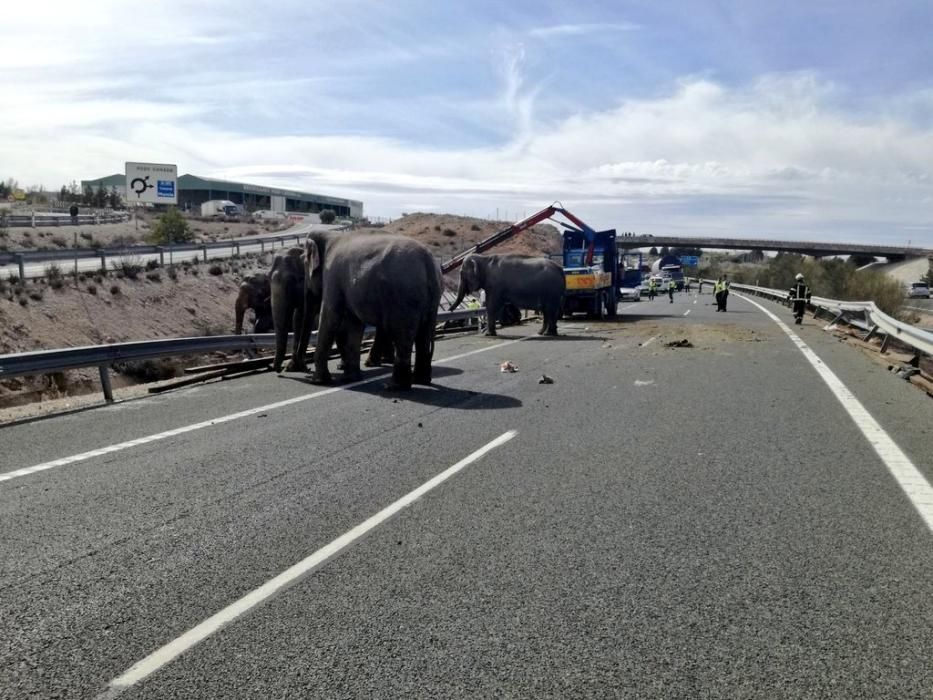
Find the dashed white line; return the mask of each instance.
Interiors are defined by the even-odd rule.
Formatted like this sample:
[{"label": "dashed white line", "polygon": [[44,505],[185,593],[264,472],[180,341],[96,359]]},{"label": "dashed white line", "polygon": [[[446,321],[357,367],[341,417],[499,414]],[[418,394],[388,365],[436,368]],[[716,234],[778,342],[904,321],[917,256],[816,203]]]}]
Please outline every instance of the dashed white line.
[{"label": "dashed white line", "polygon": [[810,348],[810,347],[773,313],[760,304],[743,295],[736,296],[756,306],[774,321],[790,338],[816,370],[879,456],[918,512],[929,529],[933,532],[933,488],[908,457],[844,384]]},{"label": "dashed white line", "polygon": [[689,309],[685,311],[683,315],[686,316],[690,314],[691,310]]},{"label": "dashed white line", "polygon": [[493,440],[347,532],[199,624],[138,662],[118,677],[111,681],[107,690],[98,698],[113,698],[173,661],[179,656],[211,635],[309,573],[361,537],[415,501],[494,449],[508,442],[517,435],[517,431],[511,430]]},{"label": "dashed white line", "polygon": [[641,347],[645,347],[647,346],[656,340],[658,336],[652,336],[641,345]]},{"label": "dashed white line", "polygon": [[[170,430],[115,444],[0,474],[0,483],[39,472],[80,462],[104,455],[125,450],[130,448],[255,415],[347,390],[382,379],[386,375],[380,374],[359,381],[272,403]],[[484,352],[504,347],[524,340],[536,338],[538,336],[527,336],[492,345],[434,361],[434,364],[441,364]]]}]

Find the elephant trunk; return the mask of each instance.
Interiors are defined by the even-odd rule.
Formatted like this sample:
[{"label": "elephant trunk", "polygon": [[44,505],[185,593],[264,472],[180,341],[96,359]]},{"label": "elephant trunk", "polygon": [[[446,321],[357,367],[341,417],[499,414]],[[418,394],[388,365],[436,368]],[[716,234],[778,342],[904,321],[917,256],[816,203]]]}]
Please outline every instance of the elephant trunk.
[{"label": "elephant trunk", "polygon": [[449,310],[452,311],[456,309],[460,305],[464,298],[468,290],[464,279],[462,275],[461,276],[458,287],[458,293],[456,298],[454,302],[450,305]]},{"label": "elephant trunk", "polygon": [[246,290],[241,289],[237,297],[235,304],[235,334],[238,335],[242,334],[243,321],[248,302]]}]

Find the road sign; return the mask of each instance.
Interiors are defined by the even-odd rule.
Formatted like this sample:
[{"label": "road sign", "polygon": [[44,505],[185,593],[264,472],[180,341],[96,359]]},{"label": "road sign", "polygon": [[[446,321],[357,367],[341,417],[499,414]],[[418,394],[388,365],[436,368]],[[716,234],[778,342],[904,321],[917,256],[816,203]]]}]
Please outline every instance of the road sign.
[{"label": "road sign", "polygon": [[177,166],[173,164],[142,163],[126,162],[126,197],[128,203],[177,204]]},{"label": "road sign", "polygon": [[685,256],[680,256],[681,266],[697,266],[699,262],[699,256]]}]

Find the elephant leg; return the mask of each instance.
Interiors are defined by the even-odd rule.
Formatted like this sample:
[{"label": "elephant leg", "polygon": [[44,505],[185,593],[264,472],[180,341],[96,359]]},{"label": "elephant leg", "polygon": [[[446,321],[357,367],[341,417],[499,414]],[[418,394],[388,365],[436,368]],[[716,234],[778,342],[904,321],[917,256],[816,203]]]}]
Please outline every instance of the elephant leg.
[{"label": "elephant leg", "polygon": [[[281,372],[287,347],[288,325],[288,320],[291,314],[291,310],[287,300],[275,297],[272,310],[274,330],[276,339],[275,348],[275,354],[273,362],[273,370],[276,372]],[[288,291],[281,291],[280,295],[286,295]]]},{"label": "elephant leg", "polygon": [[412,374],[411,359],[413,340],[410,333],[406,332],[402,332],[395,339],[395,359],[392,377],[386,388],[390,390],[407,390],[411,389],[412,383]]},{"label": "elephant leg", "polygon": [[315,367],[311,377],[311,382],[317,384],[329,384],[332,380],[328,367],[329,354],[337,334],[337,325],[339,321],[335,312],[321,307],[317,342],[314,354],[314,363]]},{"label": "elephant leg", "polygon": [[485,334],[487,336],[496,336],[496,320],[498,317],[500,310],[500,305],[497,298],[490,296],[487,291],[486,306],[486,316],[487,328]]},{"label": "elephant leg", "polygon": [[305,329],[307,322],[305,315],[306,309],[303,298],[299,296],[293,303],[291,317],[291,329],[293,334],[292,357],[286,367],[286,371],[307,372],[307,365],[305,359],[307,348]]},{"label": "elephant leg", "polygon": [[391,344],[387,339],[387,335],[384,330],[377,329],[370,351],[364,364],[368,367],[373,367],[380,366],[388,359],[390,363],[394,361],[394,357],[390,358],[388,356],[392,349]]},{"label": "elephant leg", "polygon": [[364,324],[357,319],[348,317],[344,322],[341,334],[343,347],[341,351],[343,378],[343,382],[352,382],[360,380],[362,376],[360,368],[360,350],[364,328]]},{"label": "elephant leg", "polygon": [[413,383],[423,385],[430,385],[432,377],[432,368],[431,363],[433,352],[434,319],[430,319],[422,323],[418,330],[418,332],[415,342],[415,365],[413,379]]},{"label": "elephant leg", "polygon": [[551,308],[546,308],[544,312],[545,326],[545,330],[544,334],[550,336],[557,336],[557,321],[559,314],[559,307],[556,306]]}]

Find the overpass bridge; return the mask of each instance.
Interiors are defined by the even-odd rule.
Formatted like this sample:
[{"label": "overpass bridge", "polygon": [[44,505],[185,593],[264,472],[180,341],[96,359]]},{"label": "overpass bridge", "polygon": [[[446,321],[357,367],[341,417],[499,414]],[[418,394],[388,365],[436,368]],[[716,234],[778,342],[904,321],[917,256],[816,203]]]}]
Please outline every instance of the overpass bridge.
[{"label": "overpass bridge", "polygon": [[823,257],[843,255],[868,255],[887,258],[892,261],[915,257],[927,257],[933,255],[933,249],[915,247],[844,243],[757,239],[670,236],[633,235],[618,235],[617,240],[618,248],[629,249],[654,246],[683,247],[697,247],[707,249],[756,250],[798,253],[815,257]]}]

